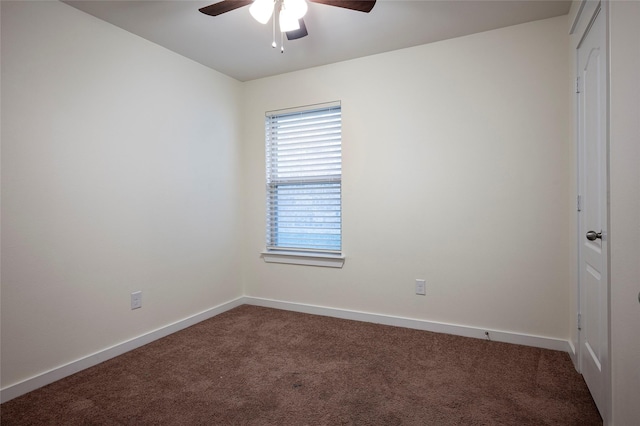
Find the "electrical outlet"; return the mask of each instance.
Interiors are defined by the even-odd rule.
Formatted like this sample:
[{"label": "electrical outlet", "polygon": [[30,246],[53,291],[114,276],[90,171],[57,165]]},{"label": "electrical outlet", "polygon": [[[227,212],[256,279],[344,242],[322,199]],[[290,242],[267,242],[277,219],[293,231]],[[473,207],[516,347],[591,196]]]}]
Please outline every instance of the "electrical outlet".
[{"label": "electrical outlet", "polygon": [[141,291],[138,291],[131,293],[131,308],[132,310],[141,308],[142,306],[142,293]]},{"label": "electrical outlet", "polygon": [[426,283],[424,279],[416,279],[415,282],[415,293],[418,295],[426,295]]}]

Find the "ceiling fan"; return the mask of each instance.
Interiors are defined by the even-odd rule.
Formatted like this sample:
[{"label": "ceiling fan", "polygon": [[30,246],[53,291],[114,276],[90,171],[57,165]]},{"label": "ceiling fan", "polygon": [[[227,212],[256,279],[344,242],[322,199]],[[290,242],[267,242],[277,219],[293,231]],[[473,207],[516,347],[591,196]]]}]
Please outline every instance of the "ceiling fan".
[{"label": "ceiling fan", "polygon": [[[212,16],[217,16],[245,6],[251,4],[250,11],[252,15],[259,23],[266,24],[273,15],[273,22],[274,40],[272,46],[276,48],[275,37],[275,15],[278,11],[278,20],[280,32],[286,34],[288,40],[294,40],[307,36],[308,34],[304,21],[302,18],[307,10],[307,5],[306,1],[338,7],[366,13],[371,12],[377,0],[223,0],[221,1],[199,9],[200,12]],[[285,50],[281,47],[281,51]]]}]

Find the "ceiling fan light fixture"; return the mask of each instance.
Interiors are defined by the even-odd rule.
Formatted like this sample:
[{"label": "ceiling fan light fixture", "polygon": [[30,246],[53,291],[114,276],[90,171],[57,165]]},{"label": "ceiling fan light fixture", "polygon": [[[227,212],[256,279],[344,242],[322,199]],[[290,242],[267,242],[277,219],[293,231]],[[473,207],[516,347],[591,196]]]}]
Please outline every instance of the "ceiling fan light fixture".
[{"label": "ceiling fan light fixture", "polygon": [[272,16],[274,8],[274,0],[254,0],[250,8],[250,12],[254,19],[263,24],[266,24]]},{"label": "ceiling fan light fixture", "polygon": [[298,20],[292,12],[287,9],[283,6],[279,14],[279,24],[281,32],[287,32],[297,30],[301,27],[300,26]]},{"label": "ceiling fan light fixture", "polygon": [[[284,51],[283,41],[285,32],[288,40],[296,40],[309,35],[303,17],[308,10],[308,1],[367,13],[371,11],[377,0],[217,0],[214,4],[197,9],[202,13],[211,16],[217,16],[251,4],[250,13],[259,23],[266,24],[273,17],[272,25],[273,37],[272,47],[277,47],[276,38],[276,19],[281,33],[281,52]],[[275,11],[279,12],[276,18]]]},{"label": "ceiling fan light fixture", "polygon": [[282,0],[286,2],[286,9],[294,15],[296,19],[302,19],[308,10],[308,6],[306,0]]}]

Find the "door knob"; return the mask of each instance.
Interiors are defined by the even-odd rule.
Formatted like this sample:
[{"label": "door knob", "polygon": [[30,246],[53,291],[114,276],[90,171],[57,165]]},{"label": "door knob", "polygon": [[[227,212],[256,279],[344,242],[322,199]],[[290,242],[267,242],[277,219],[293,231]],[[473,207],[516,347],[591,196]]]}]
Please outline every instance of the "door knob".
[{"label": "door knob", "polygon": [[586,237],[589,241],[593,241],[597,239],[601,239],[602,237],[602,233],[597,233],[594,231],[589,231],[586,233]]}]

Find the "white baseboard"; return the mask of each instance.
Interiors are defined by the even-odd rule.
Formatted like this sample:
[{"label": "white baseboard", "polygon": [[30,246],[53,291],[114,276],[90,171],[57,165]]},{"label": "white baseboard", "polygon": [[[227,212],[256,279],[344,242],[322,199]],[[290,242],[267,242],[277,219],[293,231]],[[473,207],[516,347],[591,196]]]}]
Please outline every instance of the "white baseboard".
[{"label": "white baseboard", "polygon": [[235,299],[150,332],[100,351],[33,377],[13,385],[8,386],[0,390],[0,402],[3,403],[22,395],[88,368],[169,335],[244,304],[244,297]]},{"label": "white baseboard", "polygon": [[579,367],[578,358],[578,354],[574,343],[570,340],[567,341],[569,348],[568,352],[570,356],[575,368],[578,372],[580,371]]},{"label": "white baseboard", "polygon": [[325,307],[244,296],[244,303],[257,306],[267,307],[298,312],[339,318],[421,330],[481,339],[487,339],[485,332],[489,332],[489,338],[494,341],[509,343],[567,352],[571,353],[571,343],[565,340],[554,338],[466,326],[457,325],[423,320],[347,310]]},{"label": "white baseboard", "polygon": [[244,304],[339,318],[428,331],[482,339],[487,339],[485,332],[489,332],[490,340],[568,352],[574,358],[575,349],[570,341],[560,339],[458,325],[422,320],[303,304],[244,296],[230,301],[127,341],[118,344],[15,384],[6,387],[0,390],[0,402],[5,402],[66,377],[159,339]]}]

